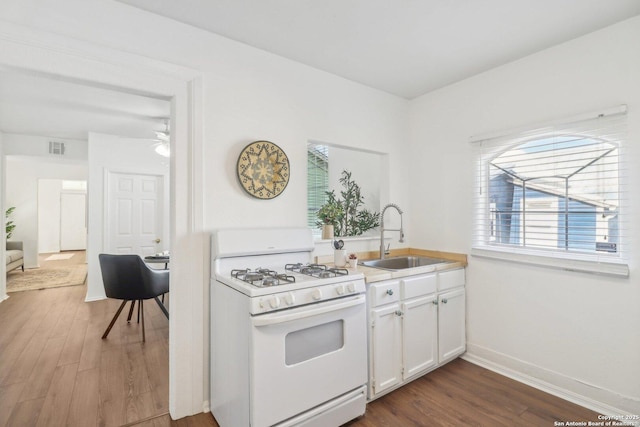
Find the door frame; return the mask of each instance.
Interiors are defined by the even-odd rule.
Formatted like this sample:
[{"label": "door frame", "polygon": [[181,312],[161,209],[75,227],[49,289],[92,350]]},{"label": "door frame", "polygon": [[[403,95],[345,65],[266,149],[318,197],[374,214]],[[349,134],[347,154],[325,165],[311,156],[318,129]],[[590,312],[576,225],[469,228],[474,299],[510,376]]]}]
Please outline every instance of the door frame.
[{"label": "door frame", "polygon": [[[53,76],[82,84],[140,94],[170,101],[172,130],[171,138],[170,181],[171,212],[170,233],[172,258],[171,287],[177,291],[172,293],[169,338],[169,411],[172,418],[177,419],[208,410],[208,353],[208,307],[204,306],[208,298],[208,238],[203,229],[203,110],[203,76],[199,71],[66,36],[46,32],[3,21],[0,27],[0,51],[4,52],[0,65],[25,72]],[[0,301],[6,297],[6,279],[3,274],[0,278]]]}]

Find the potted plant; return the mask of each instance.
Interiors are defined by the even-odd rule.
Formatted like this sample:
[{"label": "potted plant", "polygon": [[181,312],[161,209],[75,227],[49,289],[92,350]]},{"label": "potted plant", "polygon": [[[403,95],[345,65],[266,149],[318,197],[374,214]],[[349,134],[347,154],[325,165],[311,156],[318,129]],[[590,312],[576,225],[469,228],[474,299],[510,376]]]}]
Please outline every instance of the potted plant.
[{"label": "potted plant", "polygon": [[6,238],[7,240],[11,238],[13,231],[14,230],[16,226],[13,222],[13,221],[8,220],[10,216],[14,211],[16,207],[11,207],[6,210],[5,214],[6,222],[5,228],[6,232]]},{"label": "potted plant", "polygon": [[341,204],[336,203],[335,198],[324,204],[317,213],[317,217],[321,220],[318,224],[322,227],[322,239],[333,239],[335,227],[344,213]]},{"label": "potted plant", "polygon": [[326,193],[328,200],[320,209],[317,214],[320,221],[316,223],[319,228],[326,224],[331,224],[333,225],[336,236],[358,236],[371,229],[378,227],[380,215],[378,212],[373,212],[363,208],[364,200],[360,187],[352,178],[351,172],[344,170],[339,181],[345,189],[340,192],[340,198],[336,196],[335,190],[327,191]]},{"label": "potted plant", "polygon": [[348,262],[351,268],[356,268],[357,266],[358,261],[357,254],[355,253],[350,253],[348,257]]}]

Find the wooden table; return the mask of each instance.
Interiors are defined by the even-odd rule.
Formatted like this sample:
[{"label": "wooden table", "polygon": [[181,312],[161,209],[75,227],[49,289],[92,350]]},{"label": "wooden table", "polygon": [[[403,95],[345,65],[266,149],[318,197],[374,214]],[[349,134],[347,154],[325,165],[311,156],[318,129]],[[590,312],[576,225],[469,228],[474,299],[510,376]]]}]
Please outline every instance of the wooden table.
[{"label": "wooden table", "polygon": [[159,263],[165,265],[164,269],[168,269],[168,265],[170,261],[170,256],[146,256],[144,259],[145,262],[151,264]]},{"label": "wooden table", "polygon": [[[168,269],[168,265],[170,261],[170,256],[146,256],[144,259],[145,262],[151,264],[155,264],[157,263],[164,264],[164,269],[166,270]],[[161,302],[156,296],[155,299],[157,303],[168,319],[169,316],[168,312],[164,304],[164,295],[163,293]],[[132,308],[133,310],[133,305]]]}]

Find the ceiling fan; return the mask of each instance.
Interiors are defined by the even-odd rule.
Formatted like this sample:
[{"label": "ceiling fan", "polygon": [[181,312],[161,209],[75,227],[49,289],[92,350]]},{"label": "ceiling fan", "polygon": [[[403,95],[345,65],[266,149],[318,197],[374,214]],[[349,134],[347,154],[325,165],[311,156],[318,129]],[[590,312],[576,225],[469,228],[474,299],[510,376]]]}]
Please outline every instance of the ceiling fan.
[{"label": "ceiling fan", "polygon": [[170,157],[170,133],[168,121],[165,121],[165,129],[161,131],[155,131],[156,136],[155,151],[158,154],[164,157]]},{"label": "ceiling fan", "polygon": [[[165,128],[166,129],[158,131],[158,130],[153,131],[156,137],[133,137],[121,136],[122,138],[129,139],[134,139],[144,141],[151,142],[150,148],[153,148],[156,153],[164,157],[170,157],[170,130],[168,118],[164,120]],[[147,130],[145,133],[149,131]]]}]

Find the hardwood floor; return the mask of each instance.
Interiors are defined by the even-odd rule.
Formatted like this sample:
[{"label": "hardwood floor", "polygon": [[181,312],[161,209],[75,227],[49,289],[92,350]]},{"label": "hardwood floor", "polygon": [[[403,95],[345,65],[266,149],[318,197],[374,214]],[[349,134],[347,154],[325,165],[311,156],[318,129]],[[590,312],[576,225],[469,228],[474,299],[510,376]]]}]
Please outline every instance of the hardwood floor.
[{"label": "hardwood floor", "polygon": [[133,317],[131,324],[126,323],[126,312],[123,312],[106,340],[102,340],[101,336],[120,303],[116,300],[107,300],[85,303],[86,286],[67,287],[11,293],[9,299],[0,304],[0,426],[120,426],[168,412],[168,321],[153,301],[145,303],[146,342],[142,343],[140,326]]},{"label": "hardwood floor", "polygon": [[[145,303],[146,343],[142,344],[140,326],[134,320],[127,325],[125,309],[106,340],[99,339],[120,303],[116,299],[84,303],[85,286],[69,287],[12,293],[10,298],[0,304],[0,426],[58,426],[219,427],[210,413],[172,421],[168,414],[168,321],[153,302]],[[598,421],[596,413],[459,359],[369,404],[365,416],[346,424],[352,427],[460,426],[553,426],[555,421]]]},{"label": "hardwood floor", "polygon": [[597,413],[500,375],[460,359],[456,360],[367,405],[367,410],[364,416],[347,424],[350,427],[415,426],[553,426],[555,421],[598,421]]},{"label": "hardwood floor", "polygon": [[[38,254],[38,263],[41,269],[46,269],[59,267],[63,267],[71,265],[82,264],[86,264],[86,251],[82,250],[76,251],[65,251],[58,253],[46,253]],[[53,255],[54,257],[57,255],[73,255],[69,258],[57,259],[52,261],[47,259]]]}]

